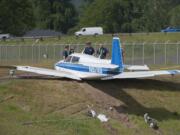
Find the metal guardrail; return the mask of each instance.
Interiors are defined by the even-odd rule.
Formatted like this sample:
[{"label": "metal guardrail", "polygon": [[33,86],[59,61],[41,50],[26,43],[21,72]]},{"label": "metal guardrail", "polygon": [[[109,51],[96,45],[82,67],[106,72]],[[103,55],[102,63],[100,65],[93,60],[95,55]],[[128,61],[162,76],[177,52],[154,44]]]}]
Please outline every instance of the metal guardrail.
[{"label": "metal guardrail", "polygon": [[[174,43],[168,43],[170,42],[162,43],[156,43],[158,42],[150,43],[145,42],[141,43],[135,42],[133,43],[123,43],[123,47],[125,54],[125,63],[128,64],[137,64],[160,65],[175,64],[179,64],[180,62],[180,42]],[[62,59],[62,52],[65,46],[68,45],[74,48],[76,53],[77,52],[82,52],[85,46],[84,44],[69,44],[49,45],[45,45],[41,44],[43,45],[0,45],[0,64],[13,63],[23,64],[24,63],[37,63],[48,60],[58,61],[58,60]],[[108,48],[110,53],[108,56],[109,58],[111,55],[111,43],[104,43],[104,46]],[[98,44],[93,44],[93,47],[97,50],[99,46]]]}]

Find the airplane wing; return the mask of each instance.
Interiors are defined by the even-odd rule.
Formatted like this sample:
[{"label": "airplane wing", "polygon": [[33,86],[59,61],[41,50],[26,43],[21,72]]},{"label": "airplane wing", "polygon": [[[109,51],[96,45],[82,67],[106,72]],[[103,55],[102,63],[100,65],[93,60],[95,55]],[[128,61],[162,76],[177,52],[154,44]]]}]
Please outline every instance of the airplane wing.
[{"label": "airplane wing", "polygon": [[64,78],[68,78],[77,80],[81,80],[79,77],[72,74],[68,72],[54,70],[52,69],[41,68],[26,66],[16,66],[16,70],[30,72],[39,74],[44,75],[59,77]]},{"label": "airplane wing", "polygon": [[131,71],[148,71],[149,69],[150,68],[146,65],[124,65],[124,68]]},{"label": "airplane wing", "polygon": [[173,75],[180,74],[180,70],[162,70],[158,71],[144,71],[128,72],[124,72],[120,74],[104,78],[102,78],[102,80],[106,80],[117,79],[126,79],[130,78],[128,79],[133,78],[131,79],[136,78],[146,78],[155,76],[166,75]]}]

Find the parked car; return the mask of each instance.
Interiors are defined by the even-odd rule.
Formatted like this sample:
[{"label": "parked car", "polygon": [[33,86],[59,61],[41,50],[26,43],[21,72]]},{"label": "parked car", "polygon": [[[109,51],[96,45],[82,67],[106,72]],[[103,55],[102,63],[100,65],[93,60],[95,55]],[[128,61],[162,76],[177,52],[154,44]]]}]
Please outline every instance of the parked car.
[{"label": "parked car", "polygon": [[0,39],[6,39],[10,38],[10,34],[0,34]]},{"label": "parked car", "polygon": [[75,32],[76,37],[77,36],[86,35],[103,35],[103,28],[101,27],[87,27],[83,28],[79,31]]},{"label": "parked car", "polygon": [[167,29],[162,29],[161,32],[180,32],[180,28],[170,27],[165,28]]}]

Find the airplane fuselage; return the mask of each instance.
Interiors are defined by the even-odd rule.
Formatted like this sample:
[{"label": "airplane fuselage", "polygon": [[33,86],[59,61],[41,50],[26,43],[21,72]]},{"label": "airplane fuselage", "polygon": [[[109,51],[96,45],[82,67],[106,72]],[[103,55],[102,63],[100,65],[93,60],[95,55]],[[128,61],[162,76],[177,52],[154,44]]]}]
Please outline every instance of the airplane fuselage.
[{"label": "airplane fuselage", "polygon": [[61,71],[69,72],[78,76],[83,79],[91,79],[91,78],[95,79],[99,78],[106,77],[118,74],[121,72],[118,66],[116,65],[111,64],[111,62],[110,60],[106,60],[97,58],[94,56],[87,55],[85,54],[80,54],[76,53],[71,55],[66,60],[62,60],[55,64],[55,69]]}]

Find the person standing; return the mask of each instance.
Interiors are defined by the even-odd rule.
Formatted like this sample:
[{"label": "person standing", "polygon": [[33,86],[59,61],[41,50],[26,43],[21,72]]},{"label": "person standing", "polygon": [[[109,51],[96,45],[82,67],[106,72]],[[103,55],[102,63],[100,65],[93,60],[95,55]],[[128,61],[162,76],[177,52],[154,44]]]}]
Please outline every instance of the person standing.
[{"label": "person standing", "polygon": [[84,48],[83,53],[89,55],[93,55],[95,52],[94,48],[91,46],[91,42],[87,42],[86,45],[85,50]]},{"label": "person standing", "polygon": [[65,46],[65,47],[63,51],[63,59],[65,60],[69,55],[69,46]]},{"label": "person standing", "polygon": [[108,53],[109,53],[108,49],[103,46],[103,44],[100,44],[100,46],[98,50],[97,51],[97,55],[98,55],[100,59],[105,59]]}]

